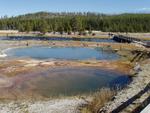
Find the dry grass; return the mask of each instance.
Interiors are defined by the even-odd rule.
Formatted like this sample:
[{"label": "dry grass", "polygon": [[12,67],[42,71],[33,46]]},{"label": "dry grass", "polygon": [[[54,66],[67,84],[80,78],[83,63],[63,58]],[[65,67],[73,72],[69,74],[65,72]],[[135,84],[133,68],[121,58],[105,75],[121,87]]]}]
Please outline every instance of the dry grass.
[{"label": "dry grass", "polygon": [[105,104],[106,103],[111,100],[114,95],[115,95],[115,91],[113,91],[107,88],[105,88],[101,89],[101,90],[96,92],[93,97],[92,101],[87,104],[89,105],[87,105],[83,108],[81,109],[81,113],[98,113],[98,112]]}]

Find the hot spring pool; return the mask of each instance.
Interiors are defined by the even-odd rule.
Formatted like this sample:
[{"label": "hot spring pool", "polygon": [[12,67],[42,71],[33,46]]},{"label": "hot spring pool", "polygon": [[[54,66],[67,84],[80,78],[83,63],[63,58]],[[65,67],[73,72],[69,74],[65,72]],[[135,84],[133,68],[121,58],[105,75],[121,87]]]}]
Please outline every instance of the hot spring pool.
[{"label": "hot spring pool", "polygon": [[20,98],[25,97],[32,96],[32,98],[38,98],[38,96],[43,97],[49,98],[50,97],[57,97],[62,95],[65,96],[73,96],[83,94],[88,94],[95,91],[101,89],[99,88],[107,87],[111,88],[116,86],[118,87],[122,87],[128,83],[129,83],[130,79],[129,77],[122,73],[121,73],[114,71],[106,70],[93,67],[55,67],[57,68],[52,68],[42,71],[43,70],[38,70],[34,72],[32,72],[28,74],[22,74],[14,77],[9,80],[10,87],[2,87],[1,85],[0,91],[0,95],[5,94],[5,95],[7,99],[7,95],[13,98],[15,93],[15,98]]},{"label": "hot spring pool", "polygon": [[39,47],[32,47],[20,48],[10,49],[4,52],[9,56],[7,57],[29,57],[37,59],[57,59],[74,60],[85,60],[89,59],[104,60],[113,60],[119,58],[119,56],[117,54],[110,50],[104,50],[101,48],[89,48],[73,47],[41,47],[37,46]]}]

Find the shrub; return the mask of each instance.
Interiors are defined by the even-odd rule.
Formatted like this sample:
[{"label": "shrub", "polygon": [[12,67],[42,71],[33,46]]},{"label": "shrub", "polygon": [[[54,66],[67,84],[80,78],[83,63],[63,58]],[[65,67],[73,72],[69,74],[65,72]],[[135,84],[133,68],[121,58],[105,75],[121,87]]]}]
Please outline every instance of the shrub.
[{"label": "shrub", "polygon": [[106,103],[112,99],[115,94],[115,91],[113,91],[107,88],[104,88],[100,90],[95,93],[91,102],[89,102],[87,106],[84,107],[81,111],[81,113],[98,113],[98,112],[105,104]]}]

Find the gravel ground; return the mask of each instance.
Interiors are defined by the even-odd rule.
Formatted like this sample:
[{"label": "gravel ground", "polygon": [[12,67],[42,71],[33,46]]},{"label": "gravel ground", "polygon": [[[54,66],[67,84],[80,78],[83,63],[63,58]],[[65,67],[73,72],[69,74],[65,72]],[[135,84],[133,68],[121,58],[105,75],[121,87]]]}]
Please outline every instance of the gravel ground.
[{"label": "gravel ground", "polygon": [[116,98],[112,101],[107,103],[101,110],[106,110],[106,113],[108,113],[112,111],[112,110],[116,108],[124,102],[128,100],[130,98],[137,94],[139,92],[146,87],[146,86],[150,81],[150,59],[141,64],[141,69],[143,70],[139,72],[136,76],[137,77],[133,77],[133,82],[132,80],[131,84],[128,85],[127,88],[124,89],[119,92],[118,93],[115,97]]},{"label": "gravel ground", "polygon": [[21,102],[16,101],[15,103],[15,101],[2,103],[1,101],[0,105],[0,113],[79,113],[79,112],[77,108],[77,107],[83,104],[85,104],[85,101],[81,99],[75,98],[71,98],[73,99],[61,99],[45,101],[41,101],[31,102],[27,101]]}]

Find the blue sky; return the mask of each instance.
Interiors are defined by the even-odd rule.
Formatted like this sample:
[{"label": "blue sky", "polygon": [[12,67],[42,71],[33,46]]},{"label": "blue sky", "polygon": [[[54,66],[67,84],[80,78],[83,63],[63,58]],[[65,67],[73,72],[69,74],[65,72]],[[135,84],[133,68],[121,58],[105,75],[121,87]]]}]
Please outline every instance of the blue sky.
[{"label": "blue sky", "polygon": [[89,11],[91,12],[110,13],[116,13],[133,12],[150,11],[150,0],[0,0],[0,16],[8,15],[9,16],[13,16],[21,14],[36,12],[40,11],[55,12],[85,12]]}]

